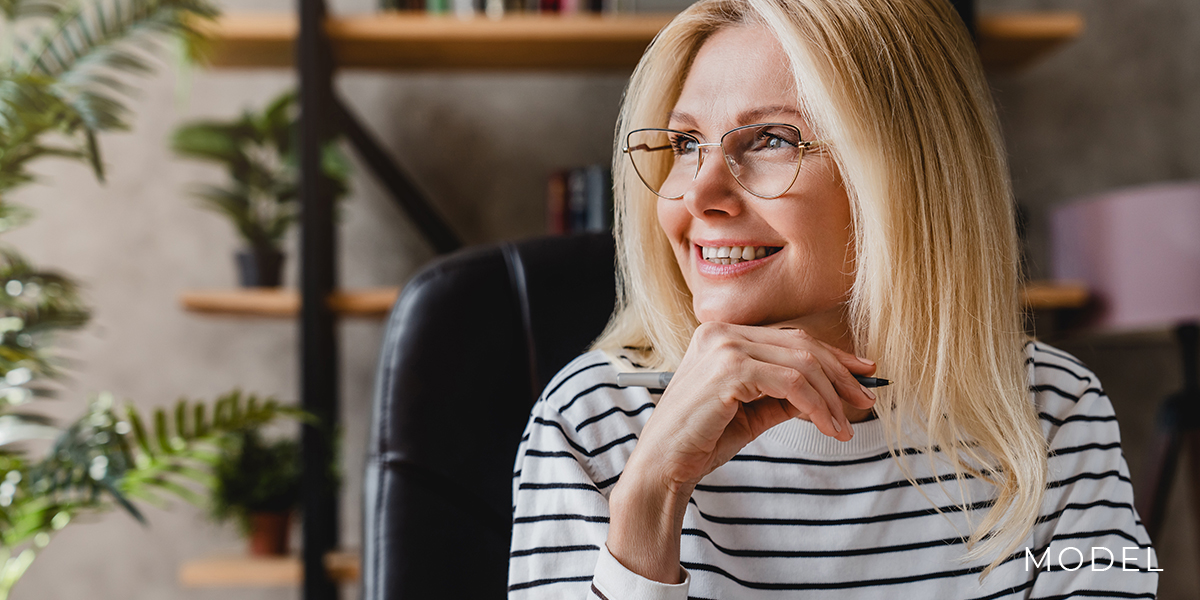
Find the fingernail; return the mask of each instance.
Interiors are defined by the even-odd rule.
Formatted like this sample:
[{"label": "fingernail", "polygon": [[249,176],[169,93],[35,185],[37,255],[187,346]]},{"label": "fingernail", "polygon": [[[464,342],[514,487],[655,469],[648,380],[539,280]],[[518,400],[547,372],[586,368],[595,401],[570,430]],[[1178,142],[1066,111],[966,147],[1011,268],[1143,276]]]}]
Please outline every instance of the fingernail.
[{"label": "fingernail", "polygon": [[836,432],[841,433],[842,429],[838,422],[836,418],[835,417],[832,421],[833,426]]},{"label": "fingernail", "polygon": [[875,400],[876,400],[876,395],[868,388],[862,385],[860,385],[860,386],[862,390],[870,399]]},{"label": "fingernail", "polygon": [[855,358],[865,365],[869,365],[872,366],[876,364],[875,362],[869,359],[862,357],[856,356]]}]

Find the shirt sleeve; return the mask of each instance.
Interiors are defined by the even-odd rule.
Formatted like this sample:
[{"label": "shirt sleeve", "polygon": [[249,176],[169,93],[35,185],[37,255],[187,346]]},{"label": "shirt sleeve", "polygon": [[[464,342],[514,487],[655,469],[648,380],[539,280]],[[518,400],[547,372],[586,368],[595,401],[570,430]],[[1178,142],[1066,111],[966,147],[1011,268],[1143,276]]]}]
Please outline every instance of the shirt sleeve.
[{"label": "shirt sleeve", "polygon": [[[1158,582],[1158,563],[1147,533],[1135,509],[1132,483],[1120,443],[1119,427],[1111,404],[1094,375],[1080,365],[1056,361],[1061,374],[1034,386],[1034,392],[1042,396],[1041,423],[1049,428],[1050,451],[1048,484],[1041,520],[1053,524],[1035,538],[1036,548],[1022,549],[1027,570],[1038,569],[1028,598],[1046,600],[1081,596],[1155,599]],[[1061,365],[1071,368],[1075,373],[1070,375]]]},{"label": "shirt sleeve", "polygon": [[632,445],[637,438],[620,442],[623,435],[608,441],[578,436],[573,425],[544,398],[536,404],[517,454],[513,482],[513,530],[510,554],[508,595],[510,600],[585,598],[596,600],[686,600],[690,579],[685,569],[683,584],[669,585],[646,579],[628,570],[610,555],[605,544],[609,522],[608,495],[618,474],[607,475],[590,458],[612,448],[614,443]]}]

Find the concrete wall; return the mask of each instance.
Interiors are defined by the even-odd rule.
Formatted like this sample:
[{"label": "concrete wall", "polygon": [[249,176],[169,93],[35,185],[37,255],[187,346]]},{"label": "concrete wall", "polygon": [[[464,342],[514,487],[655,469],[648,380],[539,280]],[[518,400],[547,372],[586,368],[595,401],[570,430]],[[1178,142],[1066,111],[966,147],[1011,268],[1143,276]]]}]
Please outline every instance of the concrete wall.
[{"label": "concrete wall", "polygon": [[[45,185],[26,188],[14,199],[38,209],[35,223],[5,238],[41,265],[58,267],[81,278],[97,313],[93,326],[68,340],[68,353],[81,364],[63,400],[51,409],[64,416],[76,414],[89,393],[108,389],[148,410],[182,396],[209,398],[236,386],[294,401],[297,381],[296,327],[292,322],[201,317],[181,312],[175,295],[182,289],[231,287],[235,278],[231,255],[237,244],[231,228],[215,215],[199,210],[183,191],[187,183],[219,176],[217,170],[176,160],[165,149],[170,130],[183,119],[229,116],[295,83],[286,72],[196,72],[181,99],[176,76],[166,74],[144,83],[133,132],[103,138],[111,178],[99,186],[82,165],[44,162]],[[993,80],[1004,116],[1019,199],[1029,207],[1034,220],[1033,271],[1042,269],[1040,223],[1047,207],[1064,199],[1120,185],[1200,176],[1200,157],[1187,142],[1200,128],[1200,6],[1191,0],[1126,0],[1122,2],[981,0],[981,11],[1034,7],[1081,10],[1089,20],[1086,36],[1031,70]],[[543,230],[543,188],[546,175],[557,168],[609,160],[613,122],[627,73],[599,75],[573,74],[343,75],[341,90],[469,243],[534,236]],[[179,599],[279,599],[299,597],[291,590],[181,590],[176,582],[177,567],[188,559],[243,551],[232,528],[211,526],[197,509],[178,504],[168,511],[149,509],[150,528],[144,529],[122,514],[113,514],[63,530],[16,589],[15,598]],[[433,255],[385,194],[361,168],[340,229],[340,276],[346,286],[400,285]],[[1068,346],[1095,364],[1121,415],[1131,466],[1142,454],[1151,407],[1179,382],[1169,343],[1158,338],[1123,344],[1100,338]],[[346,431],[342,522],[346,547],[359,546],[360,483],[372,381],[381,330],[379,323],[351,321],[342,325],[342,408]],[[1196,597],[1195,562],[1180,519],[1168,534],[1179,553],[1163,552],[1163,599]],[[227,10],[288,10],[284,0],[227,0]],[[332,3],[339,12],[370,11],[369,0]],[[296,282],[292,260],[287,282]]]}]

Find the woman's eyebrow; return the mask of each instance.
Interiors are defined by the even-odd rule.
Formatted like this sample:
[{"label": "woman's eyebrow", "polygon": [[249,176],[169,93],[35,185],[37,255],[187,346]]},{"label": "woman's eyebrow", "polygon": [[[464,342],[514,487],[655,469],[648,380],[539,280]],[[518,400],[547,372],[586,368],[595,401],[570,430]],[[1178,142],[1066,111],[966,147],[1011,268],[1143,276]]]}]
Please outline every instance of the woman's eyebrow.
[{"label": "woman's eyebrow", "polygon": [[[738,124],[748,124],[759,122],[765,118],[782,115],[792,116],[802,121],[806,121],[804,115],[798,108],[786,105],[770,105],[772,106],[757,107],[738,113]],[[697,127],[697,121],[693,116],[687,113],[678,111],[671,111],[668,116],[669,122],[680,126]]]},{"label": "woman's eyebrow", "polygon": [[681,126],[687,126],[696,127],[696,120],[689,114],[677,111],[671,111],[668,116],[668,122],[678,124]]},{"label": "woman's eyebrow", "polygon": [[750,109],[739,114],[739,122],[748,124],[758,121],[766,117],[785,114],[804,120],[804,116],[802,112],[795,107],[784,105],[776,105]]}]

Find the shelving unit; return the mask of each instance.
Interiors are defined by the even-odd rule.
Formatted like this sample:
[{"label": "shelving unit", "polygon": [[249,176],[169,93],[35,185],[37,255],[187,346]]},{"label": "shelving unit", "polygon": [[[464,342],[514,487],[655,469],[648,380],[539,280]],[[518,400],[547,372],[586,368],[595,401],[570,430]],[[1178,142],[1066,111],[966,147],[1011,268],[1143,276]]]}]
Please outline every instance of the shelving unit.
[{"label": "shelving unit", "polygon": [[[336,323],[339,316],[380,316],[385,315],[399,290],[338,291],[331,189],[320,170],[320,145],[340,131],[437,253],[458,250],[463,243],[336,93],[332,83],[337,68],[397,70],[630,70],[670,15],[639,14],[610,17],[516,16],[492,21],[405,13],[328,18],[324,0],[299,0],[297,14],[229,15],[209,27],[214,43],[212,65],[219,68],[296,68],[300,83],[301,281],[299,291],[224,291],[183,293],[181,301],[187,310],[214,314],[262,317],[300,317],[300,403],[329,430],[336,429],[339,398]],[[301,557],[266,563],[246,558],[200,561],[184,566],[189,585],[266,585],[248,573],[270,574],[272,585],[301,583],[304,600],[331,600],[338,597],[337,583],[349,572],[330,568],[329,553],[338,547],[337,499],[323,468],[305,468],[303,550]],[[975,30],[985,68],[1001,72],[1030,65],[1083,31],[1082,17],[1073,13],[983,15]],[[301,436],[305,465],[327,465],[332,453],[326,434],[308,425]],[[1032,287],[1024,295],[1029,306],[1041,308],[1086,301],[1086,295]],[[951,0],[971,22],[973,0]]]}]

